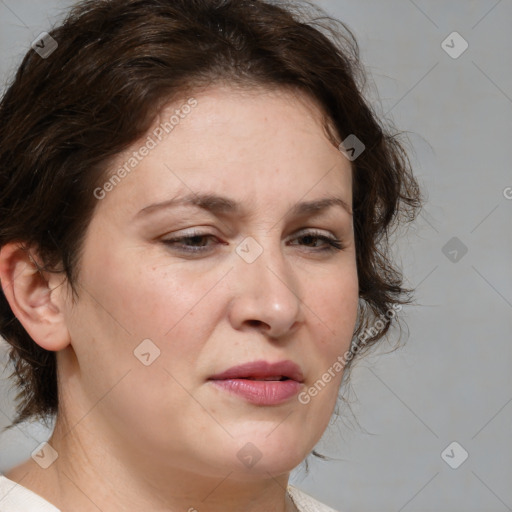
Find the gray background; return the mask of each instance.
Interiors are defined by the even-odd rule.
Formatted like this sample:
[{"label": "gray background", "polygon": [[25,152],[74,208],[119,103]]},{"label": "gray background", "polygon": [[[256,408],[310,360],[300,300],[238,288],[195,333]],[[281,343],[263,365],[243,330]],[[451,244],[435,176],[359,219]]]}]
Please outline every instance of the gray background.
[{"label": "gray background", "polygon": [[[465,511],[499,512],[512,510],[512,442],[509,435],[512,416],[512,342],[512,236],[511,232],[512,186],[510,151],[512,136],[512,0],[449,0],[327,0],[319,2],[327,11],[347,23],[359,39],[363,59],[375,85],[367,92],[376,108],[407,133],[414,166],[429,200],[416,225],[396,244],[396,255],[402,261],[408,285],[417,287],[417,306],[405,308],[401,316],[410,328],[403,348],[390,354],[374,354],[354,367],[351,386],[345,390],[357,422],[344,406],[340,407],[341,418],[333,422],[318,449],[336,460],[325,462],[310,459],[310,472],[307,476],[303,467],[294,472],[292,482],[333,507],[348,512]],[[47,27],[70,1],[0,0],[0,72],[3,85],[34,38]],[[28,458],[32,450],[51,433],[36,423],[0,437],[0,472]],[[455,30],[467,41],[469,48],[457,58],[449,57],[441,43]],[[440,455],[455,440],[470,456],[456,469],[452,469]],[[12,395],[5,380],[0,382],[0,427],[7,424],[12,414]],[[444,458],[454,464],[460,461],[461,448],[457,447]],[[453,36],[446,43],[456,53],[462,46]]]}]

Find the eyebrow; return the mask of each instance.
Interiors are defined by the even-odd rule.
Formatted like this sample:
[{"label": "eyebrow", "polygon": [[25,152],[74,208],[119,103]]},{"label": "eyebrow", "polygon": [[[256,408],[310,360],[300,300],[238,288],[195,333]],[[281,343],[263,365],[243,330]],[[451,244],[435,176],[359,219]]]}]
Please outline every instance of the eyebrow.
[{"label": "eyebrow", "polygon": [[[181,206],[195,206],[199,208],[210,212],[216,215],[229,215],[245,216],[247,215],[241,204],[227,197],[211,194],[203,194],[193,193],[184,196],[149,205],[138,212],[135,217],[144,217],[156,211]],[[318,215],[333,207],[340,207],[351,216],[353,215],[350,207],[346,201],[338,197],[328,197],[317,200],[302,202],[295,204],[287,215],[299,216],[312,215]]]}]

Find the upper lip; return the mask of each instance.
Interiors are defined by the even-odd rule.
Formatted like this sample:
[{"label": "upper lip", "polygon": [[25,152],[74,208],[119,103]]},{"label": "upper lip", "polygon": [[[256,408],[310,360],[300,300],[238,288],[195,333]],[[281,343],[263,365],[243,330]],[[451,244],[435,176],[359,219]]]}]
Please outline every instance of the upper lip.
[{"label": "upper lip", "polygon": [[300,382],[304,381],[303,373],[297,364],[288,360],[271,363],[264,361],[255,361],[232,367],[221,373],[214,375],[208,379],[212,380],[243,379],[243,378],[262,379],[273,377],[286,378]]}]

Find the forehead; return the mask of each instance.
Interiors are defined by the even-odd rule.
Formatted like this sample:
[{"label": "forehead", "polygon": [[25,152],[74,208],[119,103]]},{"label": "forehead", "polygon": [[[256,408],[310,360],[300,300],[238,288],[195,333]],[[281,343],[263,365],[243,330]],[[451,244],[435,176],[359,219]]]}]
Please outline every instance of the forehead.
[{"label": "forehead", "polygon": [[253,202],[258,199],[276,202],[288,195],[308,195],[308,190],[345,191],[345,202],[351,203],[351,164],[341,154],[325,132],[322,111],[308,98],[286,90],[238,90],[225,87],[216,87],[172,103],[161,110],[152,127],[141,140],[119,156],[110,168],[111,176],[124,167],[123,177],[106,198],[106,202],[124,201],[126,205],[141,206],[144,202],[169,200],[177,194],[215,193]]}]

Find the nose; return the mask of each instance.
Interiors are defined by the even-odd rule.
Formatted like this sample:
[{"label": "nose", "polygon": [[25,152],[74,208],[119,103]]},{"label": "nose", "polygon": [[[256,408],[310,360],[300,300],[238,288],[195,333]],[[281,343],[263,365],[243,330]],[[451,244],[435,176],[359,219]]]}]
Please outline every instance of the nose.
[{"label": "nose", "polygon": [[235,262],[235,267],[230,274],[232,282],[233,297],[230,303],[229,315],[231,323],[235,329],[239,330],[259,328],[267,337],[275,339],[282,338],[296,329],[303,320],[302,316],[303,311],[298,280],[283,255],[280,247],[269,247],[276,242],[268,242],[259,256],[253,261],[244,258],[242,252],[234,254]]}]

